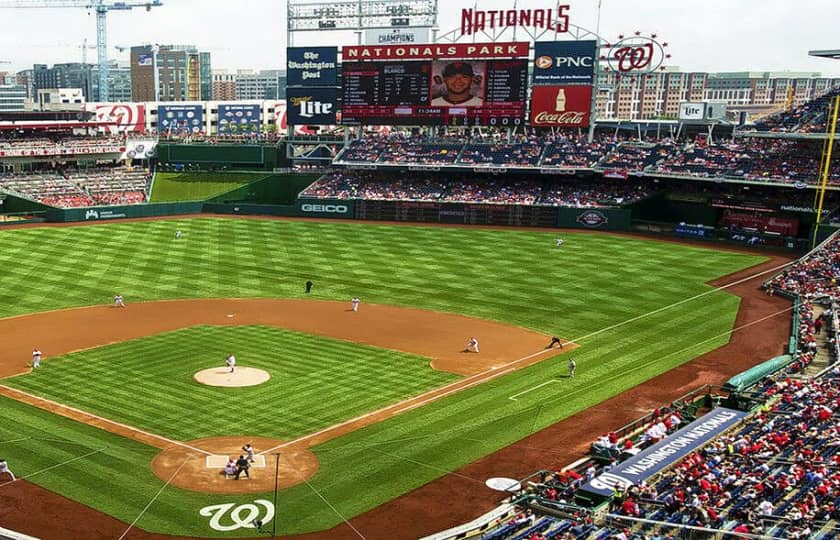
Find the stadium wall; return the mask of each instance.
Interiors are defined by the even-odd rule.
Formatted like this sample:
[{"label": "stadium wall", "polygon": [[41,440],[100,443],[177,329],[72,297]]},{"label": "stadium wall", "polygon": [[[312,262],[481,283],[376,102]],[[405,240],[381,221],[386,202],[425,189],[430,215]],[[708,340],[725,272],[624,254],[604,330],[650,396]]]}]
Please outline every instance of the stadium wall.
[{"label": "stadium wall", "polygon": [[178,144],[158,143],[157,148],[157,162],[166,168],[166,164],[172,166],[178,164],[183,165],[190,164],[197,165],[202,169],[220,168],[224,167],[228,169],[270,170],[287,165],[284,145],[217,144],[213,145],[201,144]]},{"label": "stadium wall", "polygon": [[244,202],[263,205],[294,205],[300,192],[317,179],[319,175],[293,174],[283,174],[279,175],[272,175],[206,200],[210,203],[227,203]]},{"label": "stadium wall", "polygon": [[178,203],[156,203],[137,205],[109,206],[86,208],[71,208],[67,209],[51,208],[47,209],[46,218],[48,222],[108,221],[118,219],[165,216],[201,213],[204,202],[180,202]]}]

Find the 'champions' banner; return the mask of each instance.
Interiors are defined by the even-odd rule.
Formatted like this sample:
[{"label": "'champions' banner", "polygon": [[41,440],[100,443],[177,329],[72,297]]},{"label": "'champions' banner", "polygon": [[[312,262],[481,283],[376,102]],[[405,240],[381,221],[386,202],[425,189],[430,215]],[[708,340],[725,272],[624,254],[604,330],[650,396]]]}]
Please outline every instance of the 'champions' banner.
[{"label": "'champions' banner", "polygon": [[603,473],[581,487],[583,491],[607,497],[612,495],[615,485],[625,489],[632,485],[636,485],[674,464],[690,453],[704,446],[746,417],[748,413],[722,407],[718,407],[700,418],[636,455],[619,464],[608,472]]},{"label": "'champions' banner", "polygon": [[532,89],[530,118],[532,127],[588,127],[590,122],[590,113],[592,93],[592,87],[585,85],[566,85],[564,86],[534,86]]}]

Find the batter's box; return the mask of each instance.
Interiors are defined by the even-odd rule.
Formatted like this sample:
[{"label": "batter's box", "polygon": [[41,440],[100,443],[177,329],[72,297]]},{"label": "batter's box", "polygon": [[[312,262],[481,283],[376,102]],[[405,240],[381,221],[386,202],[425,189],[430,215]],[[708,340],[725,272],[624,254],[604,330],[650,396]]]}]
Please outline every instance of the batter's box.
[{"label": "batter's box", "polygon": [[[206,458],[206,462],[205,467],[211,469],[223,469],[231,456],[225,455],[208,455]],[[266,468],[265,455],[254,455],[255,462],[251,463],[251,467],[256,468]],[[237,456],[232,456],[236,458]]]}]

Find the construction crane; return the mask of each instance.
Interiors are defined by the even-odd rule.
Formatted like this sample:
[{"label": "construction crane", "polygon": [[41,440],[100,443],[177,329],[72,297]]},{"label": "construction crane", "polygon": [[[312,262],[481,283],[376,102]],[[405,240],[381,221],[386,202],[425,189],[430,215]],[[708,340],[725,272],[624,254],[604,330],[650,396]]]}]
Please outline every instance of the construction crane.
[{"label": "construction crane", "polygon": [[89,0],[0,0],[0,8],[82,8],[96,11],[97,38],[98,76],[99,81],[100,101],[109,101],[108,78],[106,16],[109,11],[120,10],[130,10],[136,7],[145,7],[148,12],[154,7],[159,7],[163,5],[161,0],[131,1]]}]

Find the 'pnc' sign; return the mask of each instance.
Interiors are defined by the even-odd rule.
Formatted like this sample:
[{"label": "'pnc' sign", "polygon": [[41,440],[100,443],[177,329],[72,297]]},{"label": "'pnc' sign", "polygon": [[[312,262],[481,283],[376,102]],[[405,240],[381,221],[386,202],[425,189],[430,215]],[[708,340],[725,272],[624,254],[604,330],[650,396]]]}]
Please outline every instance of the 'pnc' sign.
[{"label": "'pnc' sign", "polygon": [[597,43],[593,40],[572,41],[536,42],[533,78],[534,85],[567,85],[571,84],[584,85],[592,85],[594,81],[594,68],[596,63]]}]

